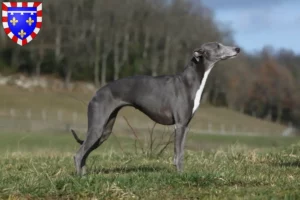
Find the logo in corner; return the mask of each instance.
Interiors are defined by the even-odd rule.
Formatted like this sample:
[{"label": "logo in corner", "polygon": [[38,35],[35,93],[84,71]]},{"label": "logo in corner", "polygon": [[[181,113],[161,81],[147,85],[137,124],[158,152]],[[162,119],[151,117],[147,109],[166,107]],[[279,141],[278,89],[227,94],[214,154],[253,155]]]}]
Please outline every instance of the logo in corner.
[{"label": "logo in corner", "polygon": [[20,45],[23,46],[30,42],[36,37],[40,30],[42,25],[42,2],[2,2],[2,21],[3,27],[5,32],[11,40]]}]

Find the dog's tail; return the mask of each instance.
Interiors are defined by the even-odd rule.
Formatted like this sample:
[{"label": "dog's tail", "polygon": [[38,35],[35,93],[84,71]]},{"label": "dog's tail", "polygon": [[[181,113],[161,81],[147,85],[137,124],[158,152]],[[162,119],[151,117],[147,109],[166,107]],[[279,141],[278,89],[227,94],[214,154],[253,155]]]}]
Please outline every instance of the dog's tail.
[{"label": "dog's tail", "polygon": [[78,138],[77,134],[76,133],[72,128],[71,131],[75,139],[78,143],[82,145],[84,141]]}]

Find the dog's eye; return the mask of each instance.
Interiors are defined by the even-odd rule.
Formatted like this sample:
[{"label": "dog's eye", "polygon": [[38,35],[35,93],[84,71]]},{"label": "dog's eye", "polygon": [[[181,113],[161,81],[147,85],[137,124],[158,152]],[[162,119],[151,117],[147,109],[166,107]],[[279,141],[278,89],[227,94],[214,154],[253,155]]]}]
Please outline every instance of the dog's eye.
[{"label": "dog's eye", "polygon": [[220,49],[220,44],[217,44],[217,48]]}]

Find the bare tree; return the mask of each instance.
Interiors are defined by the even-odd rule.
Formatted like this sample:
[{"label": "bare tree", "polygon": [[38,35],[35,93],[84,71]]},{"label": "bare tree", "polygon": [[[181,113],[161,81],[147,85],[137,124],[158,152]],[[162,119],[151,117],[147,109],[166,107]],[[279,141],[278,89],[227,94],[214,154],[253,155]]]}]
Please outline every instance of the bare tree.
[{"label": "bare tree", "polygon": [[157,50],[158,40],[159,42],[158,38],[156,38],[154,37],[152,42],[151,43],[151,62],[150,60],[151,66],[151,75],[153,76],[157,76],[158,74],[159,57],[159,54]]},{"label": "bare tree", "polygon": [[116,32],[114,35],[114,80],[115,80],[119,78],[120,64],[119,57],[120,57],[119,53],[120,55],[120,36],[119,32]]},{"label": "bare tree", "polygon": [[41,39],[42,40],[34,41],[35,45],[31,47],[31,58],[35,63],[35,76],[38,78],[40,78],[41,72],[41,65],[44,60],[45,54],[46,49],[44,45],[44,41]]},{"label": "bare tree", "polygon": [[112,43],[112,38],[109,33],[107,35],[103,37],[103,45],[102,58],[101,75],[101,85],[104,85],[106,83],[107,79],[107,62],[108,56],[111,52],[113,47],[111,46],[114,46],[110,43]]},{"label": "bare tree", "polygon": [[101,57],[100,58],[101,52],[101,35],[100,31],[96,31],[95,42],[95,47],[94,64],[94,81],[95,85],[99,87],[100,83],[99,77],[100,67],[100,62],[99,64]]}]

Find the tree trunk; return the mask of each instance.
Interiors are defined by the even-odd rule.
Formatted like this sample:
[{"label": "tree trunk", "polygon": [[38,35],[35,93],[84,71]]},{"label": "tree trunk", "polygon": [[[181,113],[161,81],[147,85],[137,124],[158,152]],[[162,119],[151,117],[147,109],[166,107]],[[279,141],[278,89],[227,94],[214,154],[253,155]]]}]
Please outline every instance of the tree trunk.
[{"label": "tree trunk", "polygon": [[59,25],[56,30],[55,46],[55,58],[56,64],[60,62],[61,56],[61,28]]},{"label": "tree trunk", "polygon": [[153,76],[157,76],[157,67],[159,62],[158,55],[155,53],[152,54],[151,65],[151,75]]},{"label": "tree trunk", "polygon": [[124,62],[127,62],[128,58],[129,54],[128,56],[128,49],[130,36],[129,33],[129,28],[127,28],[124,36],[123,49],[122,65],[126,63]]},{"label": "tree trunk", "polygon": [[41,73],[41,65],[44,59],[44,43],[42,40],[40,44],[39,43],[38,51],[38,55],[39,59],[37,60],[36,69],[36,77],[39,78]]},{"label": "tree trunk", "polygon": [[157,47],[158,40],[154,39],[156,40],[152,42],[152,46],[151,59],[151,74],[152,76],[156,76],[158,75],[157,73],[157,69],[159,62],[159,58],[157,50],[156,46]]},{"label": "tree trunk", "polygon": [[239,112],[241,113],[245,113],[245,104],[243,103],[239,108]]},{"label": "tree trunk", "polygon": [[21,51],[20,47],[16,47],[13,51],[11,59],[11,67],[15,69],[17,69],[19,66],[18,67],[19,63],[19,59],[20,49]]},{"label": "tree trunk", "polygon": [[168,55],[169,58],[168,59],[170,63],[169,69],[173,74],[176,73],[178,68],[180,56],[180,52],[181,48],[177,40],[173,39],[172,44],[172,55],[170,58],[170,52]]},{"label": "tree trunk", "polygon": [[219,83],[218,81],[214,81],[213,96],[212,100],[212,104],[215,105],[217,104],[217,100],[220,92]]},{"label": "tree trunk", "polygon": [[114,80],[120,79],[119,78],[120,65],[119,60],[119,54],[120,50],[119,52],[120,35],[117,33],[115,34],[114,45]]},{"label": "tree trunk", "polygon": [[145,34],[144,45],[142,55],[143,60],[143,64],[140,66],[139,71],[141,73],[148,67],[146,63],[149,61],[147,61],[148,57],[148,53],[150,45],[150,34],[148,30],[146,30]]},{"label": "tree trunk", "polygon": [[1,45],[0,46],[5,47],[6,47],[6,45],[8,38],[4,31],[1,31],[0,35],[1,37],[0,38],[1,44],[0,42]]},{"label": "tree trunk", "polygon": [[106,84],[107,74],[107,61],[109,54],[113,47],[113,44],[111,44],[113,39],[113,37],[111,38],[110,36],[112,35],[108,35],[111,33],[108,33],[106,38],[104,38],[105,35],[103,35],[103,42],[104,42],[103,47],[102,59],[101,74],[101,86],[105,85]]},{"label": "tree trunk", "polygon": [[139,28],[135,28],[134,30],[134,34],[133,39],[135,44],[138,44],[139,42],[139,35],[140,31],[139,33],[140,29]]},{"label": "tree trunk", "polygon": [[281,108],[280,104],[278,104],[277,109],[277,117],[276,121],[277,123],[281,123],[282,115],[282,106]]},{"label": "tree trunk", "polygon": [[101,39],[99,34],[97,34],[95,40],[96,38],[95,45],[95,50],[94,67],[94,83],[98,88],[100,84],[99,75],[99,71],[100,65],[99,67],[100,57],[100,51]]},{"label": "tree trunk", "polygon": [[150,38],[150,34],[148,30],[147,30],[145,34],[145,38],[144,45],[143,53],[142,55],[143,59],[147,59],[148,57],[148,51],[150,44],[150,40],[149,42]]},{"label": "tree trunk", "polygon": [[69,89],[70,84],[71,80],[72,72],[72,66],[71,68],[70,63],[67,67],[66,72],[64,84],[65,88]]},{"label": "tree trunk", "polygon": [[171,70],[170,68],[171,72],[172,73],[174,74],[175,72],[176,74],[179,59],[178,58],[177,54],[175,53],[171,60]]},{"label": "tree trunk", "polygon": [[107,61],[107,54],[105,51],[102,55],[102,60],[101,75],[101,86],[105,85],[106,83],[106,77]]},{"label": "tree trunk", "polygon": [[203,93],[201,101],[201,103],[207,103],[208,101],[208,96],[209,96],[208,92],[204,92],[206,93]]},{"label": "tree trunk", "polygon": [[163,73],[167,73],[169,69],[168,70],[169,66],[169,57],[170,41],[171,39],[169,35],[168,34],[165,40],[164,53],[164,60],[163,69]]},{"label": "tree trunk", "polygon": [[185,56],[185,61],[184,62],[185,64],[189,62],[191,58],[191,57],[190,53],[186,53]]},{"label": "tree trunk", "polygon": [[265,118],[267,121],[272,121],[272,112],[270,107],[267,112],[267,114]]},{"label": "tree trunk", "polygon": [[40,78],[41,71],[41,67],[42,59],[38,60],[40,61],[37,61],[36,65],[35,76],[38,78]]}]

